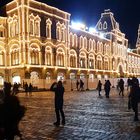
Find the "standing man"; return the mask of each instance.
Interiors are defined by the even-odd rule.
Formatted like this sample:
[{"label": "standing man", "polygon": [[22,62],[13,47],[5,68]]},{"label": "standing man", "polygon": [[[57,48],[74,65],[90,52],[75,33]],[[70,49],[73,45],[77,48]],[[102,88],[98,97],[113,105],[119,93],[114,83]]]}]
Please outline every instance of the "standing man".
[{"label": "standing man", "polygon": [[100,91],[101,93],[102,85],[101,80],[99,80],[97,87],[97,88],[99,95],[100,96],[101,96]]},{"label": "standing man", "polygon": [[120,89],[119,96],[122,92],[122,96],[124,96],[124,80],[122,79],[120,79],[119,84]]},{"label": "standing man", "polygon": [[27,81],[24,86],[25,90],[26,96],[28,95],[28,86]]},{"label": "standing man", "polygon": [[110,90],[111,84],[109,80],[108,79],[105,83],[104,87],[105,91],[106,98],[109,98]]},{"label": "standing man", "polygon": [[80,84],[77,78],[76,84],[77,92],[79,89],[79,84]]},{"label": "standing man", "polygon": [[29,95],[32,96],[32,91],[33,87],[31,83],[30,83],[28,88],[29,92]]},{"label": "standing man", "polygon": [[135,114],[134,115],[134,121],[139,121],[138,114],[138,104],[140,100],[140,95],[139,91],[140,91],[138,79],[135,77],[133,77],[132,80],[132,86],[130,90],[129,100],[130,100],[132,108]]},{"label": "standing man", "polygon": [[58,81],[58,83],[53,83],[50,89],[50,90],[55,92],[55,107],[56,119],[57,119],[55,123],[54,121],[54,125],[57,126],[61,125],[60,124],[60,115],[61,113],[62,121],[62,125],[65,125],[65,117],[63,109],[63,97],[65,89],[64,88],[61,81]]}]

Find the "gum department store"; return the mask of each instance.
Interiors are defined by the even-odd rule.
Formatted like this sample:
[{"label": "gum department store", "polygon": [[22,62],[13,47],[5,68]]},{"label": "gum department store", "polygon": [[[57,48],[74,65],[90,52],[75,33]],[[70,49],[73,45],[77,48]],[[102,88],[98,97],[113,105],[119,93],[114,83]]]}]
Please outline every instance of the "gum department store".
[{"label": "gum department store", "polygon": [[115,83],[117,78],[121,77],[125,78],[135,76],[140,77],[140,26],[138,30],[138,36],[136,45],[136,49],[128,49],[128,40],[119,28],[119,23],[117,23],[112,12],[108,9],[103,12],[95,28],[97,30],[89,30],[83,25],[78,26],[78,24],[74,23],[70,20],[70,14],[49,5],[33,0],[14,0],[3,7],[3,14],[0,18],[0,85],[2,85],[4,81],[14,82],[18,82],[22,83],[24,81],[31,82],[35,86],[47,88],[52,82],[60,79],[64,81],[65,85],[69,88],[75,85],[76,79],[82,79],[85,83],[85,88],[94,88],[98,79],[104,80],[108,78]]}]

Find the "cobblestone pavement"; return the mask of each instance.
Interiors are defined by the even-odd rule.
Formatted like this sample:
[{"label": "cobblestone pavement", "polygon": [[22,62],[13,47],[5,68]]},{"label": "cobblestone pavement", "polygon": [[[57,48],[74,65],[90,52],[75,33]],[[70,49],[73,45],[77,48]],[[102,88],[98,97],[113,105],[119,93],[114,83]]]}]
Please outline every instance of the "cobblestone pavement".
[{"label": "cobblestone pavement", "polygon": [[53,122],[55,121],[54,102],[54,93],[50,92],[40,92],[33,93],[33,96],[29,97],[25,96],[25,94],[21,93],[18,95],[22,105],[23,103],[27,107],[27,111],[25,115],[20,124],[20,129],[23,136],[23,140],[140,140],[140,122],[133,122],[133,116],[134,114],[132,110],[128,112],[127,106],[128,96],[126,90],[124,97],[119,96],[116,90],[112,88],[109,100],[105,98],[103,90],[102,93],[102,97],[98,97],[97,91],[91,91],[75,92],[77,91],[70,92],[66,92],[64,97],[65,101],[64,109],[66,117],[66,125],[58,127],[53,126]]}]

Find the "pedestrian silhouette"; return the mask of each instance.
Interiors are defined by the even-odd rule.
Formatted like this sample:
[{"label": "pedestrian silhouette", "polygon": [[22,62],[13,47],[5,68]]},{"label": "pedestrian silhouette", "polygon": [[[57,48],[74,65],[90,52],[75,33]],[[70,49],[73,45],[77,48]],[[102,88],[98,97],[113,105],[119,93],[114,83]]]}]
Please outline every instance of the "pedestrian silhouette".
[{"label": "pedestrian silhouette", "polygon": [[119,84],[119,85],[120,90],[119,95],[123,94],[121,95],[124,96],[124,80],[122,79],[120,79]]},{"label": "pedestrian silhouette", "polygon": [[76,84],[77,92],[79,89],[79,84],[80,84],[78,79],[77,78]]},{"label": "pedestrian silhouette", "polygon": [[5,96],[4,99],[3,105],[2,103],[0,110],[1,114],[1,120],[2,118],[1,123],[2,121],[1,126],[2,131],[3,129],[3,135],[1,139],[0,140],[14,140],[15,135],[16,136],[19,136],[21,138],[22,134],[21,136],[18,126],[18,125],[20,121],[24,115],[26,109],[25,108],[25,107],[20,105],[19,99],[15,96],[11,95],[11,86],[10,84],[5,82],[4,85],[3,91]]},{"label": "pedestrian silhouette", "polygon": [[31,83],[30,82],[28,89],[30,97],[31,95],[32,97],[32,91],[33,87]]},{"label": "pedestrian silhouette", "polygon": [[12,94],[15,95],[18,93],[18,89],[19,85],[15,82],[13,86],[13,89]]},{"label": "pedestrian silhouette", "polygon": [[[129,104],[128,108],[130,109],[132,107],[133,110],[135,114],[134,115],[134,121],[138,121],[139,120],[138,117],[138,104],[140,101],[140,92],[139,83],[137,78],[133,77],[132,80],[132,86],[130,90],[129,99]],[[130,106],[131,103],[131,107]]]},{"label": "pedestrian silhouette", "polygon": [[63,97],[65,89],[64,88],[61,81],[58,81],[58,83],[54,82],[56,83],[53,83],[50,89],[50,90],[55,92],[55,108],[56,118],[56,122],[54,122],[55,127],[56,126],[59,126],[60,124],[60,115],[61,113],[62,121],[62,125],[65,125],[65,115],[63,109]]},{"label": "pedestrian silhouette", "polygon": [[110,90],[111,84],[109,80],[106,80],[105,85],[104,83],[105,94],[106,98],[109,98]]},{"label": "pedestrian silhouette", "polygon": [[96,90],[97,88],[99,96],[101,96],[100,92],[101,94],[102,84],[100,80],[99,80]]},{"label": "pedestrian silhouette", "polygon": [[132,81],[129,77],[127,80],[127,90],[129,90],[132,84]]},{"label": "pedestrian silhouette", "polygon": [[28,94],[28,89],[29,91],[27,81],[24,86],[25,90],[26,97]]},{"label": "pedestrian silhouette", "polygon": [[80,78],[80,89],[78,90],[83,91],[84,89],[84,83]]}]

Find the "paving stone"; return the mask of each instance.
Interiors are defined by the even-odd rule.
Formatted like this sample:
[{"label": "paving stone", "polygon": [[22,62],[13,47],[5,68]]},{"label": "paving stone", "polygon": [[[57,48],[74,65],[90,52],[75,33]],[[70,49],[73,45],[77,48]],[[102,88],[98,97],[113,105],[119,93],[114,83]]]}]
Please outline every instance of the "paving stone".
[{"label": "paving stone", "polygon": [[132,110],[129,111],[127,108],[128,98],[128,94],[126,90],[124,97],[119,96],[116,88],[111,90],[110,98],[106,99],[104,95],[104,91],[102,91],[102,97],[98,97],[97,91],[89,91],[79,92],[75,91],[71,92],[66,92],[64,96],[64,110],[66,117],[66,125],[58,127],[53,126],[53,122],[55,122],[54,98],[54,94],[51,92],[37,92],[33,93],[33,96],[29,97],[25,96],[25,94],[21,93],[18,94],[19,100],[20,98],[21,103],[27,107],[27,111],[24,117],[20,123],[19,127],[23,136],[23,140],[140,140],[140,122],[133,122],[133,116],[134,114]]}]

